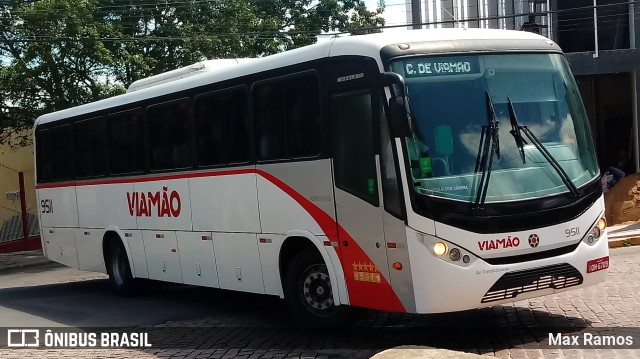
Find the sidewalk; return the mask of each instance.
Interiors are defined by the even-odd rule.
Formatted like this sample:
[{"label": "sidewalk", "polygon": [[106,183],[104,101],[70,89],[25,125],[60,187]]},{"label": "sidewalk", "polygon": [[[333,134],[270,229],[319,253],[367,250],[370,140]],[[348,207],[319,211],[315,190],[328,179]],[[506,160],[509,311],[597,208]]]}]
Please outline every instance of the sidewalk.
[{"label": "sidewalk", "polygon": [[35,250],[0,254],[0,273],[7,270],[18,268],[28,267],[38,265],[45,264],[51,262],[48,258],[44,257],[42,249],[38,250]]},{"label": "sidewalk", "polygon": [[608,239],[610,248],[614,248],[631,245],[640,245],[640,223],[635,223],[627,225],[621,225],[611,226],[607,228]]}]

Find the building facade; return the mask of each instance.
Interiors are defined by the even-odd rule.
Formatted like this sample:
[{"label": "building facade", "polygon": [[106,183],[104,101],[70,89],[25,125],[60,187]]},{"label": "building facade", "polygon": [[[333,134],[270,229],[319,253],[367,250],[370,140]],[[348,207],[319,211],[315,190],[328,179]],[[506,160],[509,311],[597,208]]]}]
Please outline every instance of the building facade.
[{"label": "building facade", "polygon": [[27,146],[14,149],[6,145],[0,145],[0,243],[11,240],[22,238],[23,234],[20,194],[19,173],[23,173],[25,193],[25,197],[28,225],[27,229],[31,235],[38,233],[37,212],[35,189],[34,159],[32,146]]},{"label": "building facade", "polygon": [[440,28],[445,27],[490,28],[523,30],[536,32],[557,42],[566,54],[577,81],[588,113],[601,167],[622,167],[628,173],[640,171],[638,124],[640,76],[640,4],[635,0],[406,0],[407,10],[407,21],[415,28]]}]

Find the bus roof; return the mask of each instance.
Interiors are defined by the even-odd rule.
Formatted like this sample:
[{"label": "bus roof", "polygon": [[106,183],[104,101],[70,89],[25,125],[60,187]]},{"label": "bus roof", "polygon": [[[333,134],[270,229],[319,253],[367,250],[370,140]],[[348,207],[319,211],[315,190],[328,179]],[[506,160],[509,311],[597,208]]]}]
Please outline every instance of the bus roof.
[{"label": "bus roof", "polygon": [[156,86],[161,84],[176,81],[185,78],[202,74],[204,72],[208,72],[221,71],[231,66],[235,66],[241,63],[258,60],[255,58],[235,58],[233,59],[216,59],[203,61],[180,68],[138,80],[134,82],[128,87],[127,92],[137,91],[146,88]]},{"label": "bus roof", "polygon": [[[530,50],[554,52],[560,52],[559,47],[549,39],[530,32],[489,29],[431,29],[429,30],[401,30],[367,35],[338,37],[300,48],[256,59],[252,61],[231,61],[235,65],[230,67],[228,61],[213,60],[206,71],[198,71],[196,75],[172,77],[171,73],[180,73],[181,69],[171,71],[134,82],[142,85],[124,94],[40,116],[35,122],[35,126],[131,103],[217,82],[330,56],[357,55],[377,58],[382,69],[382,64],[379,59],[381,49],[396,44],[429,44],[429,52],[460,52],[487,51]],[[215,67],[216,62],[221,64],[220,69]]]}]

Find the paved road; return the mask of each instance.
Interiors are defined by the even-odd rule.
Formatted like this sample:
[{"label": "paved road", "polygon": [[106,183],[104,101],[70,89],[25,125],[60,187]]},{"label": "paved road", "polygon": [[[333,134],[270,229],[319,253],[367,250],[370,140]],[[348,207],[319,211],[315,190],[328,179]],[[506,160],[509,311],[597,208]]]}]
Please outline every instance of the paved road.
[{"label": "paved road", "polygon": [[[561,331],[567,334],[577,334],[585,327],[594,332],[619,333],[626,328],[640,328],[640,246],[612,250],[612,265],[608,281],[600,285],[579,290],[500,306],[450,314],[428,315],[411,315],[369,311],[351,328],[336,328],[312,331],[296,328],[289,318],[284,303],[277,298],[212,289],[170,285],[146,285],[141,297],[123,298],[113,296],[103,275],[52,265],[0,274],[0,327],[11,326],[131,327],[143,326],[151,333],[155,347],[142,350],[53,349],[49,350],[0,350],[0,357],[86,357],[269,358],[368,358],[386,349],[404,345],[420,345],[505,358],[577,358],[640,357],[640,349],[560,349],[547,347],[548,333]],[[416,357],[449,355],[453,352],[422,351],[414,349],[378,354],[378,357]]]}]

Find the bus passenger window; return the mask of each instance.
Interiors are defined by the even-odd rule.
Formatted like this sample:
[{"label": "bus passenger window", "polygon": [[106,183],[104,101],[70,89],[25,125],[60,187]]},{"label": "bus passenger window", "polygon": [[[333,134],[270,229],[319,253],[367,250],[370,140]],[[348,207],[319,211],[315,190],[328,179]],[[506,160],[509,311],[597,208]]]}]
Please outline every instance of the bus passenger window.
[{"label": "bus passenger window", "polygon": [[265,160],[272,159],[276,159],[285,157],[284,118],[283,104],[284,105],[281,83],[273,83],[256,87],[254,101],[255,124],[256,128],[258,157]]},{"label": "bus passenger window", "polygon": [[74,150],[73,146],[74,140],[73,133],[73,129],[71,125],[64,125],[53,128],[53,141],[55,150],[53,156],[54,179],[59,180],[66,180],[74,177]]},{"label": "bus passenger window", "polygon": [[75,149],[76,161],[76,177],[82,178],[106,175],[107,169],[107,137],[105,136],[106,130],[106,120],[99,118],[97,119],[86,120],[77,122],[74,129],[76,150]]},{"label": "bus passenger window", "polygon": [[148,119],[150,159],[150,165],[152,170],[179,168],[183,168],[188,167],[191,163],[192,116],[190,116],[189,104],[188,100],[184,99],[172,103],[152,106],[147,111]]},{"label": "bus passenger window", "polygon": [[143,125],[143,113],[141,109],[113,115],[109,119],[110,163],[110,172],[113,174],[120,174],[138,172],[144,169]]},{"label": "bus passenger window", "polygon": [[318,89],[318,81],[314,72],[312,75],[292,76],[276,81],[271,81],[266,84],[259,85],[254,88],[254,112],[256,132],[258,158],[263,160],[289,158],[311,157],[319,154],[321,146],[321,131]]},{"label": "bus passenger window", "polygon": [[247,126],[246,109],[247,96],[245,89],[231,91],[224,91],[197,96],[195,108],[197,123],[197,136],[198,164],[202,166],[247,162],[249,155],[249,139]]},{"label": "bus passenger window", "polygon": [[52,132],[51,130],[38,130],[36,134],[36,144],[38,169],[38,180],[41,182],[50,180],[55,178],[53,171],[53,154],[54,150]]},{"label": "bus passenger window", "polygon": [[305,76],[289,81],[285,84],[285,93],[287,117],[287,140],[289,157],[307,157],[317,155],[320,151],[320,140],[321,136],[320,123],[320,116],[318,102],[318,84],[315,76]]}]

